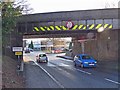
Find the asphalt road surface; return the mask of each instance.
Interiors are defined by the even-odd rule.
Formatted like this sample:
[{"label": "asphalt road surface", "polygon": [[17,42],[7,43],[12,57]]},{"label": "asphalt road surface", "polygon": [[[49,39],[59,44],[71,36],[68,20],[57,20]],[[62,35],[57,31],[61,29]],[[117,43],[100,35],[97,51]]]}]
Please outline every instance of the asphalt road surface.
[{"label": "asphalt road surface", "polygon": [[[25,78],[26,88],[118,88],[118,87],[120,84],[118,81],[118,72],[114,70],[104,70],[103,68],[99,68],[103,66],[101,66],[94,68],[87,68],[75,67],[73,62],[72,60],[64,59],[57,57],[55,57],[59,54],[47,54],[49,59],[49,62],[47,63],[37,63],[35,62],[35,58],[38,52],[33,52],[31,53],[24,54],[24,63],[25,61],[24,72]],[[60,55],[65,55],[63,54],[65,53],[61,54]]]}]

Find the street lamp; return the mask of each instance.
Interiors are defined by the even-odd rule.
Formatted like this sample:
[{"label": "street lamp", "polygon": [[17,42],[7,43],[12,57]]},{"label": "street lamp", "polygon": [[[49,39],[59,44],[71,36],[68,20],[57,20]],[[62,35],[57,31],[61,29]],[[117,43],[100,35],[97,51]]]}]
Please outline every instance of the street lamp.
[{"label": "street lamp", "polygon": [[100,27],[97,31],[98,32],[102,32],[106,29],[104,27]]}]

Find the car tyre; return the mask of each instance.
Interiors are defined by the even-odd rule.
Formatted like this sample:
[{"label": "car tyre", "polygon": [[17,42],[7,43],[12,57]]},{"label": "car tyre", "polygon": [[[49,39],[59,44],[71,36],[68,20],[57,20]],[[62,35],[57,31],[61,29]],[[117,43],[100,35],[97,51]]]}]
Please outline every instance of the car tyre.
[{"label": "car tyre", "polygon": [[77,66],[75,62],[74,65],[75,66]]},{"label": "car tyre", "polygon": [[46,60],[46,63],[48,63],[48,60]]},{"label": "car tyre", "polygon": [[84,68],[84,66],[85,65],[81,64],[81,67]]},{"label": "car tyre", "polygon": [[39,63],[38,59],[37,62],[38,63]]}]

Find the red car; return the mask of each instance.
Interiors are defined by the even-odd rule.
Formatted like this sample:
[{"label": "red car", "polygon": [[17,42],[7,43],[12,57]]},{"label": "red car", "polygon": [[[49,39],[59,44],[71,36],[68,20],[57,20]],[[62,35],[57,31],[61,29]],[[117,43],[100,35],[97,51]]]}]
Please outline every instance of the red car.
[{"label": "red car", "polygon": [[61,53],[63,51],[61,50],[52,50],[52,53]]}]

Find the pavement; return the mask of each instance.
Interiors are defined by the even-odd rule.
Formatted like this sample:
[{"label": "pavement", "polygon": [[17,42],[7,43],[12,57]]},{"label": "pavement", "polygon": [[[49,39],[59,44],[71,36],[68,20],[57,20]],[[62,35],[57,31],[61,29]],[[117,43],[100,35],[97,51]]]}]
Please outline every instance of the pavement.
[{"label": "pavement", "polygon": [[3,88],[24,88],[24,77],[22,75],[18,75],[17,68],[17,61],[7,56],[3,56],[2,61],[2,75],[1,73],[2,77],[2,84]]}]

